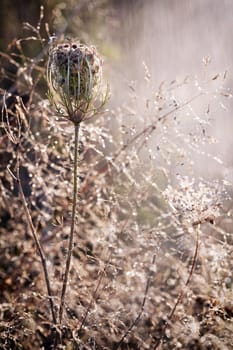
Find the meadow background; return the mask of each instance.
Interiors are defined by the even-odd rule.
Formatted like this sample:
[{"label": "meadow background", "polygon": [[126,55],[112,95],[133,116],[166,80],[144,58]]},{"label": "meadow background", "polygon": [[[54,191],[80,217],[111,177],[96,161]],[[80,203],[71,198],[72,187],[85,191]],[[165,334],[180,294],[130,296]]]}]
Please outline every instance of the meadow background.
[{"label": "meadow background", "polygon": [[46,65],[52,36],[62,39],[71,37],[96,46],[104,61],[104,85],[109,84],[110,98],[101,113],[82,124],[79,150],[80,156],[78,220],[75,237],[75,246],[65,308],[62,349],[233,349],[232,334],[233,329],[232,278],[233,245],[232,234],[232,188],[233,174],[232,145],[232,24],[233,6],[231,1],[204,0],[188,1],[155,0],[31,1],[11,1],[1,0],[0,38],[1,78],[0,181],[0,343],[2,349],[55,349],[52,334],[53,328],[41,265],[26,219],[16,178],[17,159],[20,159],[20,171],[23,190],[36,229],[47,260],[55,305],[58,305],[69,231],[72,190],[73,134],[71,124],[57,115],[47,98]]}]

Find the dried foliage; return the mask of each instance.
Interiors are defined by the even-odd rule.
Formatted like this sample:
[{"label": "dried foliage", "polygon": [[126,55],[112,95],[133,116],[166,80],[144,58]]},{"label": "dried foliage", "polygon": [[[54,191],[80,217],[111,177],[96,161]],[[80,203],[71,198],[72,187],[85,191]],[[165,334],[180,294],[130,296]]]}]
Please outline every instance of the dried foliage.
[{"label": "dried foliage", "polygon": [[[225,74],[215,75],[203,82],[188,77],[181,82],[162,83],[156,90],[150,84],[149,71],[145,74],[150,93],[145,101],[138,96],[136,86],[130,85],[131,99],[123,108],[104,112],[82,124],[79,149],[80,161],[78,218],[70,277],[65,304],[64,324],[62,330],[62,349],[231,349],[233,345],[232,265],[233,243],[231,236],[232,218],[231,184],[215,179],[206,179],[196,176],[193,160],[198,153],[222,166],[218,158],[202,147],[212,143],[210,109],[216,100],[228,99],[232,95],[224,88]],[[33,36],[13,42],[8,53],[1,53],[3,78],[12,84],[8,90],[1,90],[1,105],[2,115],[0,141],[1,145],[0,185],[1,197],[0,207],[1,213],[0,246],[1,265],[0,276],[0,345],[1,349],[54,349],[53,326],[41,262],[28,224],[17,178],[17,160],[22,187],[32,221],[45,255],[55,309],[57,313],[71,219],[72,171],[74,136],[69,120],[57,116],[46,97],[46,61],[49,45],[41,33],[42,15],[37,28],[26,26],[33,31]],[[29,57],[24,42],[36,46],[37,56]],[[183,97],[188,88],[194,92],[190,97]],[[205,107],[196,113],[200,105]]]}]

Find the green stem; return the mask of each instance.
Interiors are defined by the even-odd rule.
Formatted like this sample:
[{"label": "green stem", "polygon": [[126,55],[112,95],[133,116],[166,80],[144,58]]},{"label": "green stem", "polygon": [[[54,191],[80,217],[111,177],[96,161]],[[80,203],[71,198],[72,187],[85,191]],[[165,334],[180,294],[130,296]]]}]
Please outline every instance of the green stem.
[{"label": "green stem", "polygon": [[64,276],[61,295],[60,299],[59,316],[59,323],[61,326],[63,314],[64,309],[65,297],[68,281],[70,269],[72,254],[73,250],[74,238],[75,223],[76,215],[77,197],[78,191],[78,150],[79,134],[79,130],[80,124],[78,123],[79,124],[75,124],[75,135],[74,156],[74,168],[73,172],[74,176],[73,181],[73,191],[72,212],[72,216],[70,232],[68,250],[66,259],[66,263]]}]

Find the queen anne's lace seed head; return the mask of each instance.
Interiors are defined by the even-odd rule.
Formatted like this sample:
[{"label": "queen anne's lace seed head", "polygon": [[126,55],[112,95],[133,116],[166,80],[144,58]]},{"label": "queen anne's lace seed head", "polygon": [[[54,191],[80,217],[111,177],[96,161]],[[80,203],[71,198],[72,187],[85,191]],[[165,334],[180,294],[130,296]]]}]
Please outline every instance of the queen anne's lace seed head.
[{"label": "queen anne's lace seed head", "polygon": [[102,73],[102,62],[97,53],[95,47],[91,46],[89,47],[78,42],[67,42],[58,44],[51,49],[47,68],[47,77],[53,101],[58,109],[64,111],[73,122],[80,122],[90,110],[99,93]]},{"label": "queen anne's lace seed head", "polygon": [[223,191],[218,183],[214,183],[210,184],[202,182],[196,183],[194,179],[190,180],[186,177],[178,177],[179,183],[178,188],[174,188],[169,185],[163,194],[166,200],[167,199],[170,205],[174,212],[179,213],[180,217],[185,223],[189,223],[193,226],[207,222],[214,223],[215,219],[220,215],[221,202],[220,200],[222,196]]}]

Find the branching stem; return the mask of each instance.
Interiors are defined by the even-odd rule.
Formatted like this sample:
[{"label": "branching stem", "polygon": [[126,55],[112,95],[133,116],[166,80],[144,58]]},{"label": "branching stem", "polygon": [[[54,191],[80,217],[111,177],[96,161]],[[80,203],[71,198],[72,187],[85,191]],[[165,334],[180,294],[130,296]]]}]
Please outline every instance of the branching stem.
[{"label": "branching stem", "polygon": [[176,301],[170,313],[167,318],[167,321],[166,321],[159,337],[154,345],[153,350],[157,349],[161,342],[165,334],[166,328],[167,330],[168,322],[169,320],[170,322],[174,316],[175,313],[178,306],[181,302],[183,298],[187,288],[191,280],[195,267],[197,260],[199,245],[199,225],[196,229],[196,237],[195,248],[191,266],[187,279],[184,286],[185,288],[180,292]]},{"label": "branching stem", "polygon": [[99,289],[103,279],[106,273],[107,268],[111,258],[112,254],[112,252],[111,252],[108,259],[105,264],[104,268],[100,273],[98,281],[95,289],[91,299],[89,303],[85,313],[78,332],[81,332],[85,324],[88,314],[89,313],[93,303],[96,301]]},{"label": "branching stem", "polygon": [[[132,330],[138,323],[139,322],[144,311],[147,298],[149,290],[151,285],[152,279],[153,274],[151,270],[148,273],[147,279],[146,286],[143,299],[141,305],[139,312],[137,316],[133,322],[126,331],[118,343],[117,343],[115,348],[114,349],[114,350],[118,350],[121,346],[123,344],[124,340]],[[152,261],[152,267],[155,263],[155,256],[154,254]]]},{"label": "branching stem", "polygon": [[25,197],[20,177],[19,164],[19,160],[17,157],[16,171],[16,175],[19,188],[19,192],[23,206],[25,213],[27,222],[32,234],[37,250],[41,260],[41,262],[43,269],[47,290],[47,294],[48,294],[52,318],[54,325],[57,323],[56,318],[55,310],[52,293],[51,290],[50,281],[48,272],[46,259],[35,228],[33,222],[32,223],[32,218],[30,213],[28,207]]}]

